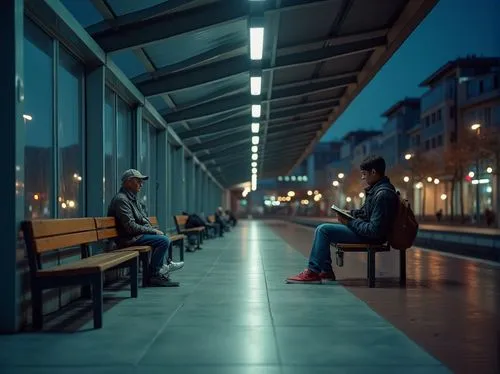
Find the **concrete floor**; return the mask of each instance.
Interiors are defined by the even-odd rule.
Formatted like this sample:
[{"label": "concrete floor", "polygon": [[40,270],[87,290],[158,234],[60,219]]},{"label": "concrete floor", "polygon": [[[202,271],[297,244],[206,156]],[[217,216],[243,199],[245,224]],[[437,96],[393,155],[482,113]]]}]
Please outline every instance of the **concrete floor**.
[{"label": "concrete floor", "polygon": [[306,263],[303,256],[272,231],[265,222],[243,221],[223,238],[204,241],[203,250],[186,254],[186,266],[173,277],[181,283],[181,287],[139,289],[139,299],[128,299],[128,289],[107,293],[113,300],[104,315],[104,328],[95,331],[89,318],[74,332],[59,332],[25,333],[0,337],[0,370],[1,374],[16,373],[93,373],[136,373],[231,374],[264,373],[268,374],[331,373],[359,374],[363,373],[415,373],[430,374],[451,373],[444,366],[370,308],[341,285],[286,285],[283,280],[288,276],[302,270]]}]

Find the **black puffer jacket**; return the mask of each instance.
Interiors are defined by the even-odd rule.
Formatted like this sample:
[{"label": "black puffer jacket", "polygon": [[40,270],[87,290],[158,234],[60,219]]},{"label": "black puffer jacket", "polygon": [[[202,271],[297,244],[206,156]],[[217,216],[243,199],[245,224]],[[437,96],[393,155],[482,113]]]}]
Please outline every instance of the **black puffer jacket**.
[{"label": "black puffer jacket", "polygon": [[358,210],[353,210],[351,213],[356,219],[349,221],[347,226],[354,232],[360,236],[366,238],[375,243],[383,243],[387,241],[388,234],[392,228],[397,210],[398,196],[394,187],[388,177],[383,177],[380,181],[365,190],[365,204]]}]

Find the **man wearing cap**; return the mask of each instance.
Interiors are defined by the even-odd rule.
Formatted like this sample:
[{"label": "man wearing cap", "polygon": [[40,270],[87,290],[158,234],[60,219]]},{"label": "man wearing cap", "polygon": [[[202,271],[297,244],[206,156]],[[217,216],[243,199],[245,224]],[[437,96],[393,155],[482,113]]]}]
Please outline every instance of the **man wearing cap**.
[{"label": "man wearing cap", "polygon": [[168,250],[171,244],[169,238],[161,231],[153,228],[147,216],[137,198],[143,184],[149,177],[141,174],[138,170],[132,169],[128,169],[121,175],[122,186],[111,202],[108,209],[108,215],[116,218],[119,237],[116,244],[120,247],[136,245],[149,245],[154,249],[151,258],[151,284],[159,286],[179,286],[178,282],[173,282],[168,279],[170,273],[183,267],[185,263],[181,262],[176,263],[167,258]]}]

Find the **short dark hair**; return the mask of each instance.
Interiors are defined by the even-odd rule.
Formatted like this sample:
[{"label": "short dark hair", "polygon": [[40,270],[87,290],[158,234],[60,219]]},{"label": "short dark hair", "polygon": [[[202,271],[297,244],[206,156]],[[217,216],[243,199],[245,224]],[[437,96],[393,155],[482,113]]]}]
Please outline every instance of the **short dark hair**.
[{"label": "short dark hair", "polygon": [[364,159],[359,168],[363,171],[368,171],[375,170],[379,175],[383,176],[385,175],[386,165],[385,160],[381,157],[376,155],[372,155]]}]

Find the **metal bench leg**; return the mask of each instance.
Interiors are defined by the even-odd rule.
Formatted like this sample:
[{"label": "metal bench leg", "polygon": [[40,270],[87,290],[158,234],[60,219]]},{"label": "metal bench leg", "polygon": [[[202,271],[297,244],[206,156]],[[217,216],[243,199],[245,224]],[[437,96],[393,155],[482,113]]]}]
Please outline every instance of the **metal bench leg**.
[{"label": "metal bench leg", "polygon": [[196,249],[198,249],[198,250],[202,249],[200,245],[201,245],[202,241],[201,240],[201,232],[199,232],[197,236],[197,245]]},{"label": "metal bench leg", "polygon": [[100,273],[93,276],[92,283],[93,308],[93,315],[94,327],[95,329],[102,328],[103,318],[103,273]]},{"label": "metal bench leg", "polygon": [[145,253],[140,253],[140,259],[142,266],[142,287],[146,287],[149,285],[150,277],[150,256],[151,252],[143,252]]},{"label": "metal bench leg", "polygon": [[129,273],[130,273],[130,277],[131,295],[132,298],[137,298],[138,294],[138,276],[139,258],[137,257],[131,260],[131,261]]},{"label": "metal bench leg", "polygon": [[42,289],[36,286],[32,286],[31,294],[32,304],[32,320],[34,330],[39,330],[43,328],[43,308]]},{"label": "metal bench leg", "polygon": [[171,260],[173,259],[173,243],[171,242],[168,248],[168,259]]},{"label": "metal bench leg", "polygon": [[184,240],[183,238],[180,242],[179,247],[179,253],[180,261],[184,261]]},{"label": "metal bench leg", "polygon": [[368,251],[368,279],[369,287],[372,288],[375,286],[375,258],[376,252],[370,249]]},{"label": "metal bench leg", "polygon": [[401,286],[405,286],[406,284],[406,250],[400,250],[400,257],[399,255],[400,263],[400,284]]}]

